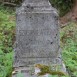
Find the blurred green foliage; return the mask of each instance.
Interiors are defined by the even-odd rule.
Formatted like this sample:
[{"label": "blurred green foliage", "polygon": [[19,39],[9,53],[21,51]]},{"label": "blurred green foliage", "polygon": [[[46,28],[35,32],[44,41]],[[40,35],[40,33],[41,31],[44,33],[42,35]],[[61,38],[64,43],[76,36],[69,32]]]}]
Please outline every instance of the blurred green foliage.
[{"label": "blurred green foliage", "polygon": [[6,2],[11,3],[17,4],[17,5],[22,3],[24,0],[0,0],[0,3]]},{"label": "blurred green foliage", "polygon": [[70,11],[73,6],[74,2],[74,0],[48,0],[51,2],[52,6],[53,6],[58,9],[58,10],[60,14],[60,16],[64,16],[66,13]]},{"label": "blurred green foliage", "polygon": [[[15,21],[14,23],[15,19],[14,15],[16,14],[11,13],[6,10],[3,10],[3,8],[0,8],[0,49],[5,53],[12,51],[12,48],[11,48],[13,44],[13,41],[11,40],[14,40],[15,32]],[[7,48],[7,49],[6,50],[6,48]]]},{"label": "blurred green foliage", "polygon": [[70,22],[72,23],[68,23],[70,24],[65,27],[66,28],[61,29],[60,33],[61,31],[61,36],[60,34],[61,38],[61,45],[63,50],[62,57],[63,55],[63,60],[66,65],[68,72],[71,76],[72,77],[77,77],[77,24],[73,22]]},{"label": "blurred green foliage", "polygon": [[12,47],[14,42],[15,36],[15,13],[13,12],[12,14],[12,10],[10,11],[9,12],[9,8],[5,8],[1,6],[0,7],[0,77],[9,77],[10,73],[11,75],[12,69],[13,55],[13,47]]}]

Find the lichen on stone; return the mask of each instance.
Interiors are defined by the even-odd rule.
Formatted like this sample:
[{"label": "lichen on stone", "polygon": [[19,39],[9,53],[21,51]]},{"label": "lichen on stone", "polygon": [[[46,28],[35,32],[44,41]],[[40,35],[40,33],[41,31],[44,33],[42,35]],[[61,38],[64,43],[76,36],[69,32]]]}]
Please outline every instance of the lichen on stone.
[{"label": "lichen on stone", "polygon": [[[47,74],[54,75],[58,75],[59,77],[62,76],[67,76],[67,74],[61,71],[57,70],[52,70],[52,67],[47,65],[40,64],[36,64],[34,67],[39,69],[40,71],[36,74],[39,76]],[[55,68],[56,68],[56,67],[55,66]]]}]

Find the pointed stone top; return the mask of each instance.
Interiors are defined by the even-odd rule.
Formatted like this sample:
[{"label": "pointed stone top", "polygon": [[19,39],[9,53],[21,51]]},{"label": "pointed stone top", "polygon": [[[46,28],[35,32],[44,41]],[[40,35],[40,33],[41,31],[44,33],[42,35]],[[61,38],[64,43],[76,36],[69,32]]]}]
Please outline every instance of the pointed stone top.
[{"label": "pointed stone top", "polygon": [[24,0],[23,5],[25,2],[25,5],[30,4],[34,4],[31,6],[35,5],[39,6],[37,5],[41,6],[45,6],[50,5],[49,0]]},{"label": "pointed stone top", "polygon": [[19,14],[24,13],[52,13],[58,16],[57,11],[56,9],[52,7],[49,1],[50,0],[24,0],[21,7],[17,9],[17,12],[15,12]]},{"label": "pointed stone top", "polygon": [[35,3],[44,2],[48,2],[50,0],[24,0],[24,2],[28,3],[26,2],[31,3]]}]

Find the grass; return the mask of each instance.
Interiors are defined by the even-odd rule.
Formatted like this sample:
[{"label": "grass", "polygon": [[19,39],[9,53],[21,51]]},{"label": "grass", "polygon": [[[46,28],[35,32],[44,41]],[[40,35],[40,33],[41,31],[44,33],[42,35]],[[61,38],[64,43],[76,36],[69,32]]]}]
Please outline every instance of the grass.
[{"label": "grass", "polygon": [[[14,12],[9,10],[8,7],[6,10],[5,8],[0,6],[0,77],[10,77],[12,71],[13,53],[13,46],[15,38],[15,14]],[[62,29],[60,31],[61,43],[62,51],[63,49],[62,54],[63,60],[66,65],[68,71],[70,75],[70,77],[77,77],[77,55],[76,57],[77,53],[77,24],[72,22],[71,23]],[[55,76],[53,77],[58,77],[56,76]],[[49,77],[51,77],[50,75]]]},{"label": "grass", "polygon": [[72,77],[77,77],[77,24],[73,22],[72,22],[64,28],[60,30],[62,31],[60,31],[61,33],[61,45],[63,50],[62,54],[63,58],[63,60],[65,63],[68,71],[71,76]]},{"label": "grass", "polygon": [[9,11],[7,7],[6,10],[4,7],[0,6],[0,77],[9,77],[12,71],[12,66],[13,62],[12,64],[13,60],[13,42],[15,41],[13,41],[15,37],[15,31],[14,33],[15,27],[15,20],[14,16],[15,16],[14,12]]}]

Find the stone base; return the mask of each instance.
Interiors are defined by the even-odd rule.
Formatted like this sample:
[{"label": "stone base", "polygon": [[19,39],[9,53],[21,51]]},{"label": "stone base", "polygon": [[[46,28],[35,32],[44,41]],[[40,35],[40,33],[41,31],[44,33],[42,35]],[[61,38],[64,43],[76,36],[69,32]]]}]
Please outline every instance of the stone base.
[{"label": "stone base", "polygon": [[12,77],[37,77],[34,75],[33,74],[32,72],[33,72],[32,68],[28,67],[17,67],[19,68],[14,68],[14,71],[12,73]]},{"label": "stone base", "polygon": [[[36,71],[35,68],[36,67],[30,66],[28,67],[20,67],[14,68],[14,71],[12,73],[12,77],[49,77],[51,75],[47,74],[41,76],[37,76],[36,72],[34,71]],[[59,70],[60,71],[65,73],[66,74],[67,74],[66,71],[65,65],[63,64],[62,64]],[[58,66],[54,64],[53,70],[54,68],[56,71],[56,66]]]}]

